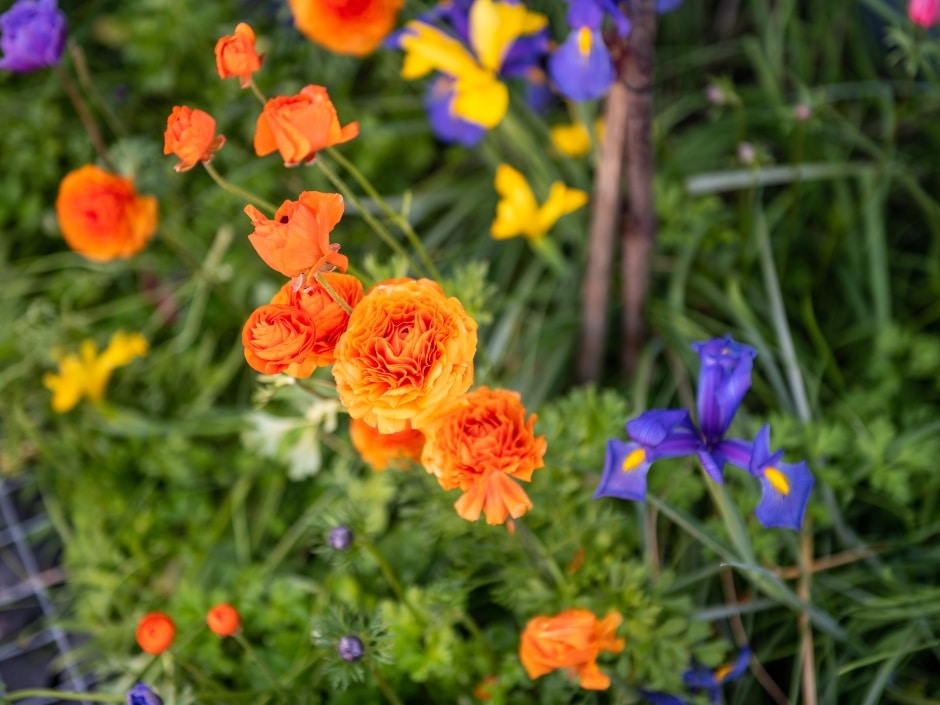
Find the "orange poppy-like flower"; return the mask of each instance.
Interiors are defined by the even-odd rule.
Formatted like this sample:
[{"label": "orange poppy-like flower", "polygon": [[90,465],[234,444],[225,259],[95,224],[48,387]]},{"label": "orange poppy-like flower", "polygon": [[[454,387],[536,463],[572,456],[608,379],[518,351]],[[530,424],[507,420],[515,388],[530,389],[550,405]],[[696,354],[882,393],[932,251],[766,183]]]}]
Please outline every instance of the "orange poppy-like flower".
[{"label": "orange poppy-like flower", "polygon": [[376,471],[383,471],[390,468],[408,470],[411,463],[418,463],[425,443],[425,436],[420,430],[410,429],[388,434],[381,433],[361,419],[352,419],[350,426],[350,440],[364,461]]},{"label": "orange poppy-like flower", "polygon": [[64,239],[70,248],[90,260],[101,261],[130,257],[142,250],[156,231],[158,206],[156,197],[137,195],[132,180],[105,171],[93,165],[86,165],[67,174],[61,182],[55,206],[58,220]]},{"label": "orange poppy-like flower", "polygon": [[344,205],[342,195],[304,190],[296,201],[286,201],[278,208],[273,219],[269,219],[251,204],[243,210],[250,218],[255,229],[248,237],[259,256],[273,269],[291,278],[307,272],[335,268],[345,272],[349,259],[338,252],[339,244],[330,244],[328,236],[343,215]]},{"label": "orange poppy-like flower", "polygon": [[503,524],[509,515],[517,519],[533,506],[526,493],[514,479],[529,482],[534,470],[544,466],[543,457],[547,446],[544,436],[536,437],[534,433],[536,414],[525,419],[525,409],[518,393],[503,389],[481,387],[462,396],[459,406],[430,426],[422,460],[425,469],[436,476],[441,487],[447,490],[459,488],[465,492],[455,504],[458,515],[469,521],[477,521],[482,510],[488,524]]},{"label": "orange poppy-like flower", "polygon": [[477,343],[477,325],[457,299],[446,297],[439,285],[429,280],[400,279],[377,285],[368,291],[351,316],[346,331],[338,343],[333,371],[341,401],[352,418],[360,418],[382,433],[393,433],[410,428],[420,429],[446,410],[473,382],[473,359]]},{"label": "orange poppy-like flower", "polygon": [[247,23],[239,23],[236,27],[233,35],[224,36],[217,41],[214,49],[218,74],[223,79],[231,77],[239,77],[241,89],[250,86],[252,74],[260,69],[263,57],[258,55],[255,46],[255,33]]},{"label": "orange poppy-like flower", "polygon": [[141,649],[150,654],[156,655],[164,652],[171,646],[175,638],[176,628],[172,619],[163,612],[153,612],[143,616],[138,623],[136,630],[136,640]]},{"label": "orange poppy-like flower", "polygon": [[239,631],[240,623],[240,616],[237,610],[229,604],[222,603],[212,607],[207,614],[206,621],[209,628],[212,632],[220,636],[225,637],[231,636]]},{"label": "orange poppy-like flower", "polygon": [[209,162],[226,141],[224,135],[215,135],[216,121],[212,116],[201,110],[194,110],[186,106],[175,106],[168,118],[165,134],[164,155],[175,154],[181,160],[174,168],[178,173],[191,169],[200,161]]},{"label": "orange poppy-like flower", "polygon": [[610,678],[600,671],[596,662],[599,652],[621,653],[625,645],[624,640],[616,638],[616,630],[622,621],[622,615],[612,610],[602,621],[586,609],[572,608],[550,617],[542,615],[535,617],[528,622],[521,636],[519,652],[521,662],[529,677],[534,679],[560,668],[566,669],[579,680],[581,687],[591,690],[606,690],[610,684]]},{"label": "orange poppy-like flower", "polygon": [[308,378],[316,367],[313,351],[316,333],[314,320],[303,309],[293,306],[268,304],[258,308],[250,315],[243,328],[242,337],[246,361],[255,371],[271,375],[283,372],[297,378]]},{"label": "orange poppy-like flower", "polygon": [[294,166],[303,162],[309,163],[321,149],[349,141],[359,134],[359,122],[353,122],[341,127],[337,112],[324,86],[308,85],[294,96],[278,96],[267,101],[257,121],[254,139],[254,148],[258,156],[264,156],[278,150],[286,166]]},{"label": "orange poppy-like flower", "polygon": [[335,53],[359,56],[364,56],[375,50],[395,25],[397,14],[404,4],[404,0],[288,0],[297,29],[314,42]]}]

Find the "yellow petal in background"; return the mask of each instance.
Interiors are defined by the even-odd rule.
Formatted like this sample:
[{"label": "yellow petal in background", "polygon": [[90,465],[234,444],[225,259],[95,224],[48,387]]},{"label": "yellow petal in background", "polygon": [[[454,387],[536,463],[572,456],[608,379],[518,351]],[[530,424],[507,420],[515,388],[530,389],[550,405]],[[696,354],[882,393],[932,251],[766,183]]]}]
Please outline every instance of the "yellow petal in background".
[{"label": "yellow petal in background", "polygon": [[498,71],[511,44],[519,37],[537,32],[547,25],[547,17],[539,13],[530,12],[521,4],[513,4],[491,0],[476,0],[469,11],[469,30],[470,42],[481,64],[494,73]]},{"label": "yellow petal in background", "polygon": [[455,96],[451,104],[451,111],[463,119],[491,130],[500,122],[507,112],[509,103],[509,93],[507,87],[492,74],[478,69],[474,72],[459,75],[454,85]]},{"label": "yellow petal in background", "polygon": [[496,217],[491,227],[491,236],[496,239],[505,239],[524,234],[528,225],[535,221],[538,210],[537,202],[524,176],[509,165],[503,164],[497,168],[494,185],[500,200],[497,205]]},{"label": "yellow petal in background", "polygon": [[539,210],[535,224],[529,234],[530,237],[539,237],[547,233],[561,217],[580,208],[588,202],[588,194],[582,190],[570,188],[560,182],[554,182],[551,187],[549,197]]},{"label": "yellow petal in background", "polygon": [[405,53],[401,74],[402,78],[409,80],[420,78],[435,70],[455,77],[479,71],[479,66],[468,50],[457,40],[448,36],[439,30],[421,22],[413,21],[406,24],[406,30],[401,39],[401,46]]}]

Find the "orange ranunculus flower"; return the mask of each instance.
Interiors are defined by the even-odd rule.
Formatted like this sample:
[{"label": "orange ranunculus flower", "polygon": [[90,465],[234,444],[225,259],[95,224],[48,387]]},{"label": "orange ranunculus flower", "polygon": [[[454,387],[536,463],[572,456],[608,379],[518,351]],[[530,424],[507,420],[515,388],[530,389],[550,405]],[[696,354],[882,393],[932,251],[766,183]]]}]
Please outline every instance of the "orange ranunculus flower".
[{"label": "orange ranunculus flower", "polygon": [[288,277],[295,277],[300,274],[332,267],[345,271],[348,264],[348,258],[338,253],[339,245],[330,245],[329,235],[342,216],[344,208],[343,198],[340,194],[303,191],[296,201],[286,201],[278,208],[273,219],[269,219],[250,204],[244,210],[251,220],[256,230],[248,238],[261,258],[272,268]]},{"label": "orange ranunculus flower", "polygon": [[175,106],[168,118],[165,134],[164,155],[174,154],[182,160],[174,167],[177,172],[187,171],[201,161],[210,162],[216,151],[223,146],[225,139],[224,135],[215,136],[216,122],[212,116],[201,110],[194,110],[186,106]]},{"label": "orange ranunculus flower", "polygon": [[410,427],[420,429],[446,410],[473,382],[473,358],[477,343],[477,325],[457,299],[446,297],[439,285],[429,280],[400,279],[373,287],[354,310],[347,327],[337,346],[333,373],[341,401],[353,418],[361,418],[382,433],[398,432]]},{"label": "orange ranunculus flower", "polygon": [[106,261],[118,258],[128,258],[142,250],[157,230],[157,199],[152,196],[141,196],[136,193],[132,180],[105,171],[93,165],[86,165],[67,174],[61,182],[55,206],[61,231],[69,247],[89,260]]},{"label": "orange ranunculus flower", "polygon": [[243,327],[242,336],[246,360],[253,369],[264,374],[277,374],[282,372],[297,378],[308,378],[316,367],[313,350],[316,334],[314,321],[303,309],[293,306],[268,304],[260,307],[253,312]]},{"label": "orange ranunculus flower", "polygon": [[260,68],[263,57],[258,55],[255,48],[255,33],[247,23],[239,23],[236,27],[233,35],[224,36],[217,41],[215,48],[216,65],[219,76],[223,79],[236,76],[240,78],[241,89],[250,86],[252,74]]},{"label": "orange ranunculus flower", "polygon": [[525,492],[514,479],[529,482],[534,470],[544,466],[543,457],[547,446],[544,436],[536,437],[534,433],[536,414],[525,419],[525,411],[518,393],[507,390],[481,387],[464,395],[459,406],[430,426],[422,460],[426,470],[436,476],[440,485],[446,490],[459,488],[465,492],[455,504],[458,515],[469,521],[476,521],[483,511],[488,524],[503,524],[509,515],[517,519],[533,506]]},{"label": "orange ranunculus flower", "polygon": [[226,603],[222,603],[213,606],[207,614],[206,621],[208,626],[211,631],[219,636],[226,637],[231,636],[238,632],[240,628],[240,614],[234,607]]},{"label": "orange ranunculus flower", "polygon": [[402,431],[386,434],[381,433],[361,419],[353,418],[350,425],[350,437],[353,445],[364,461],[376,471],[383,471],[390,468],[408,470],[411,462],[419,463],[426,436],[421,431],[407,428]]},{"label": "orange ranunculus flower", "polygon": [[[312,351],[313,362],[318,367],[332,364],[335,359],[335,348],[339,339],[346,329],[350,317],[316,279],[312,279],[304,286],[295,292],[291,281],[284,285],[269,303],[295,306],[304,310],[315,322],[316,328]],[[355,276],[334,272],[323,275],[327,283],[348,306],[354,309],[363,296],[362,283]]]},{"label": "orange ranunculus flower", "polygon": [[581,687],[592,690],[606,690],[610,684],[610,678],[600,671],[596,663],[596,659],[600,650],[619,654],[625,646],[624,640],[615,638],[616,630],[622,621],[622,615],[612,610],[602,621],[586,609],[575,608],[566,610],[554,616],[537,616],[528,622],[521,636],[519,652],[521,662],[529,677],[534,679],[560,668],[568,669],[571,674],[579,679]]},{"label": "orange ranunculus flower", "polygon": [[174,622],[169,616],[161,612],[153,612],[143,616],[138,623],[135,634],[136,640],[141,649],[150,654],[155,655],[162,653],[170,647],[175,639],[176,629]]},{"label": "orange ranunculus flower", "polygon": [[336,110],[323,86],[309,85],[293,96],[279,96],[267,101],[257,121],[253,147],[259,157],[278,150],[287,166],[294,166],[300,163],[312,161],[317,151],[355,138],[359,132],[359,122],[353,122],[341,127]]},{"label": "orange ranunculus flower", "polygon": [[399,11],[404,4],[404,0],[288,0],[297,29],[314,42],[335,53],[359,56],[364,56],[374,51],[393,28]]}]

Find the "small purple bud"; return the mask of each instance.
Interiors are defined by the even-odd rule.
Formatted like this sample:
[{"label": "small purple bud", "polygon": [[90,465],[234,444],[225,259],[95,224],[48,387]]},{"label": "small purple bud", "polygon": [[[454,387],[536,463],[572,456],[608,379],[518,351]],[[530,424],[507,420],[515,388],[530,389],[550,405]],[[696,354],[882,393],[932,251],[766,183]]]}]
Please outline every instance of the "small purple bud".
[{"label": "small purple bud", "polygon": [[709,103],[716,106],[723,106],[727,104],[728,100],[724,90],[717,84],[712,83],[707,85],[704,92],[705,96]]},{"label": "small purple bud", "polygon": [[363,657],[365,650],[363,643],[357,636],[352,635],[342,636],[338,644],[338,652],[342,659],[350,663],[358,661]]},{"label": "small purple bud", "polygon": [[328,534],[327,541],[330,547],[337,551],[344,551],[348,549],[352,543],[353,539],[353,531],[347,526],[341,525],[331,529]]},{"label": "small purple bud", "polygon": [[145,684],[141,683],[137,683],[127,694],[127,705],[163,705],[162,699]]},{"label": "small purple bud", "polygon": [[812,116],[812,109],[806,104],[799,104],[793,107],[793,114],[796,120],[800,122],[807,122]]},{"label": "small purple bud", "polygon": [[748,142],[740,142],[737,149],[737,154],[739,161],[748,166],[753,165],[756,159],[756,150],[752,144]]}]

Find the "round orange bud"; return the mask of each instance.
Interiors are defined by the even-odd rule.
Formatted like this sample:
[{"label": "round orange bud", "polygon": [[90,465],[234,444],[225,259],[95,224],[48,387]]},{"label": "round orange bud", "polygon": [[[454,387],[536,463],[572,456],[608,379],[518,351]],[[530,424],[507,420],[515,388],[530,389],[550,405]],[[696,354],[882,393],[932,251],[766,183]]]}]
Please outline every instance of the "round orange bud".
[{"label": "round orange bud", "polygon": [[222,603],[212,607],[207,614],[206,621],[209,628],[212,632],[220,636],[225,637],[231,636],[239,630],[240,624],[240,616],[237,610],[229,604]]},{"label": "round orange bud", "polygon": [[161,612],[154,612],[144,615],[138,623],[136,630],[136,640],[141,649],[148,653],[155,655],[165,652],[172,644],[176,633],[175,624],[169,616]]}]

